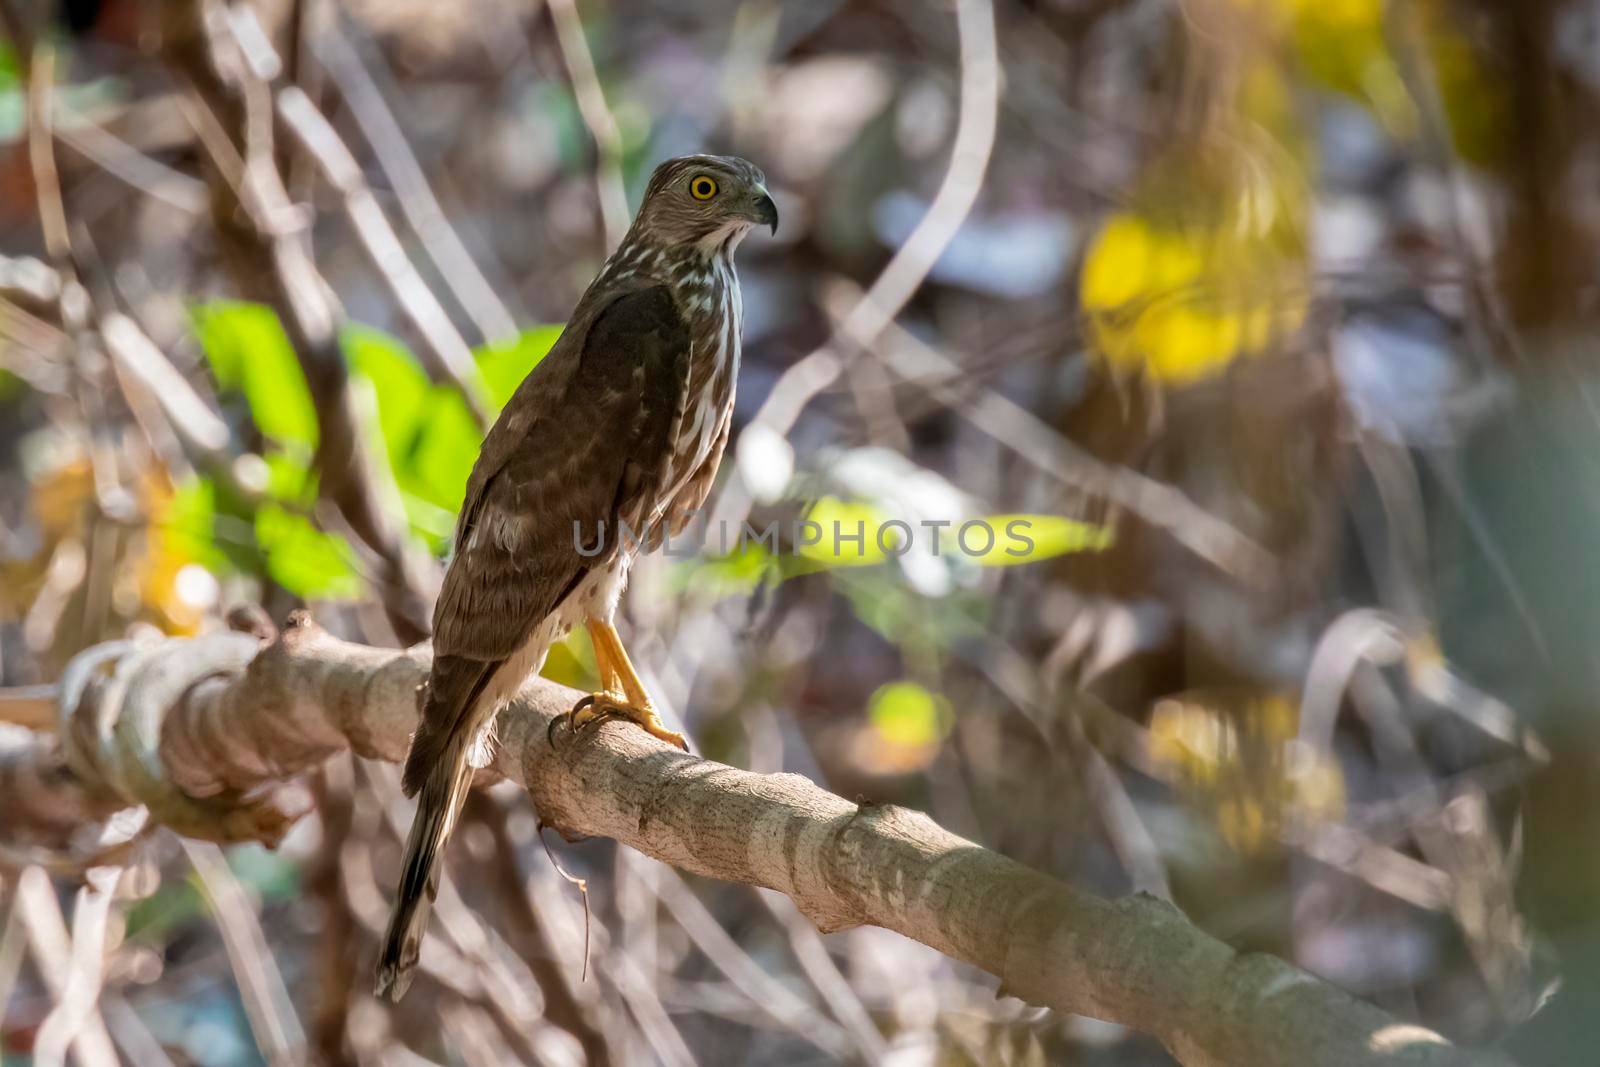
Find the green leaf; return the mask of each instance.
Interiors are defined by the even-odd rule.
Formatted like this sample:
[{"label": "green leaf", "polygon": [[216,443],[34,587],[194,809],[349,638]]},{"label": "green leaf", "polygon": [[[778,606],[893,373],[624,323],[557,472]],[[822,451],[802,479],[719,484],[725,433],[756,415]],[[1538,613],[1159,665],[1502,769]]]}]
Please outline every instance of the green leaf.
[{"label": "green leaf", "polygon": [[402,488],[401,497],[402,505],[412,532],[422,538],[433,552],[438,553],[448,549],[454,530],[456,518],[455,511],[435,504]]},{"label": "green leaf", "polygon": [[354,551],[342,538],[317,529],[307,518],[270,503],[264,503],[257,512],[255,524],[256,539],[265,557],[268,574],[289,592],[307,599],[353,599],[360,595],[361,587]]},{"label": "green leaf", "polygon": [[[437,512],[442,509],[453,513],[458,508],[481,441],[476,422],[456,389],[431,382],[413,353],[398,339],[370,327],[355,325],[346,328],[341,340],[355,380],[369,385],[376,400],[378,426],[389,461],[406,502],[406,509],[416,531],[431,541],[437,539],[441,525]],[[443,523],[447,538],[450,522]]]},{"label": "green leaf", "polygon": [[274,311],[264,305],[233,301],[217,301],[197,306],[191,311],[195,332],[221,389],[243,393],[254,421],[264,435],[280,444],[314,448],[317,442],[317,420],[311,394],[287,336]]},{"label": "green leaf", "polygon": [[8,144],[20,140],[26,126],[26,94],[15,49],[8,41],[0,41],[0,143]]},{"label": "green leaf", "polygon": [[268,473],[265,492],[272,499],[289,504],[309,506],[315,500],[316,490],[315,478],[307,460],[284,451],[273,450],[263,457]]},{"label": "green leaf", "polygon": [[19,61],[14,47],[9,41],[0,41],[0,92],[15,90],[21,87],[21,79]]},{"label": "green leaf", "polygon": [[907,746],[918,746],[936,743],[946,735],[951,727],[951,711],[942,699],[915,682],[899,681],[880,686],[869,699],[868,716],[873,727],[886,741]]},{"label": "green leaf", "polygon": [[497,409],[507,404],[520,383],[548,353],[565,328],[560,325],[543,325],[527,329],[511,342],[481,347],[475,353],[479,368]]},{"label": "green leaf", "polygon": [[414,450],[397,473],[402,488],[433,505],[454,514],[460,508],[469,476],[481,444],[481,437],[476,423],[459,394],[451,390],[440,390],[434,394],[425,426],[419,434]]},{"label": "green leaf", "polygon": [[[941,552],[987,567],[1014,565],[1038,561],[1073,552],[1099,550],[1108,547],[1114,540],[1112,528],[1051,515],[1003,514],[983,517],[940,532]],[[906,534],[904,527],[889,524],[888,518],[871,504],[828,496],[818,499],[806,515],[808,537],[818,540],[797,545],[799,557],[829,568],[866,567],[884,562],[905,547],[899,543]],[[932,536],[911,526],[912,539]]]},{"label": "green leaf", "polygon": [[[304,460],[279,449],[263,456],[268,472],[265,494],[274,502],[261,502],[252,512],[219,499],[219,487],[209,478],[196,479],[180,487],[174,497],[165,536],[176,539],[193,558],[218,574],[236,568],[252,572],[262,566],[274,581],[296,595],[307,598],[350,599],[362,591],[355,552],[342,537],[321,530],[294,509],[311,503],[316,496],[315,477]],[[241,529],[232,540],[216,537],[221,522],[232,523]]]},{"label": "green leaf", "polygon": [[[409,479],[402,479],[402,486],[425,501],[454,514],[461,505],[468,479],[482,442],[477,425],[461,396],[454,390],[436,386],[425,430],[419,441]],[[496,412],[507,403],[520,385],[549,352],[565,327],[558,324],[527,328],[509,342],[479,347],[474,354]]]},{"label": "green leaf", "polygon": [[993,606],[991,600],[972,591],[962,591],[939,597],[926,596],[908,587],[898,572],[887,568],[844,568],[831,572],[830,577],[859,620],[904,652],[929,653],[954,647],[958,642],[981,638],[989,629],[988,615]]},{"label": "green leaf", "polygon": [[[255,518],[258,502],[234,492],[228,483],[204,479],[203,486],[196,489],[209,513],[209,533],[212,543],[233,571],[254,575],[264,570],[264,557],[256,538]],[[226,569],[219,569],[217,573],[227,573]]]},{"label": "green leaf", "polygon": [[217,546],[215,538],[216,486],[210,478],[194,477],[178,486],[163,518],[161,534],[172,554],[198,562],[214,573],[225,573],[229,568],[230,558]]},{"label": "green leaf", "polygon": [[681,594],[692,591],[697,598],[718,599],[730,596],[746,596],[752,593],[765,581],[778,576],[780,559],[759,543],[746,542],[725,555],[688,561],[673,570],[675,590]]},{"label": "green leaf", "polygon": [[185,879],[166,879],[151,896],[133,903],[128,908],[125,924],[125,937],[129,940],[140,940],[158,945],[170,931],[204,914],[205,906],[196,876]]},{"label": "green leaf", "polygon": [[983,567],[1010,566],[1039,561],[1074,552],[1103,550],[1114,542],[1113,528],[1051,515],[1001,514],[988,516],[980,520],[994,535],[991,545],[986,534],[976,534],[961,538],[962,555]]},{"label": "green leaf", "polygon": [[[448,542],[481,441],[478,425],[455,389],[431,382],[414,354],[397,338],[371,327],[352,323],[341,333],[341,345],[355,381],[370,387],[376,399],[377,426],[413,531],[438,549]],[[219,300],[193,309],[194,330],[221,389],[242,394],[260,431],[281,447],[268,451],[269,496],[287,503],[306,504],[314,497],[314,481],[307,470],[317,437],[316,410],[290,343],[272,309],[257,304]],[[268,517],[257,516],[256,530],[270,575],[286,588],[305,596],[343,596],[354,572],[347,544],[278,508]],[[494,403],[502,406],[558,339],[562,326],[538,326],[525,331],[511,342],[478,350],[476,357]],[[311,555],[289,561],[286,545]]]},{"label": "green leaf", "polygon": [[[367,326],[350,326],[341,338],[354,375],[370,383],[377,400],[379,428],[414,530],[437,547],[447,541],[482,441],[478,426],[456,389],[430,382],[414,354],[396,338]],[[475,355],[494,405],[503,407],[521,382],[545,356],[560,334],[561,326],[538,326],[525,331],[511,342],[479,349]]]},{"label": "green leaf", "polygon": [[417,436],[423,425],[434,389],[414,355],[397,339],[381,331],[361,325],[350,325],[341,334],[341,344],[353,374],[371,381],[376,396],[379,427],[391,465],[399,477],[416,445]]}]

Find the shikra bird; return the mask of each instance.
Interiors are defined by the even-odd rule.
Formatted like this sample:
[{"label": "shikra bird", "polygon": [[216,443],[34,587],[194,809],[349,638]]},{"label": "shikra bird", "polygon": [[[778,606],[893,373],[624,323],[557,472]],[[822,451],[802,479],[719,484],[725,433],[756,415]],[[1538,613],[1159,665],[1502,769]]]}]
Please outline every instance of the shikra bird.
[{"label": "shikra bird", "polygon": [[742,303],[732,255],[754,225],[777,227],[778,213],[761,171],[741,158],[695,155],[664,161],[651,175],[636,220],[582,297],[558,341],[518,389],[493,426],[471,473],[434,619],[433,660],[403,776],[403,791],[419,800],[376,976],[377,993],[399,1000],[409,984],[438,884],[444,849],[477,767],[486,762],[495,713],[542,664],[551,644],[581,622],[592,638],[602,689],[578,703],[568,718],[573,726],[604,716],[625,718],[680,748],[684,738],[664,727],[619,638],[612,619],[634,557],[687,526],[709,491],[728,438],[740,352]]}]

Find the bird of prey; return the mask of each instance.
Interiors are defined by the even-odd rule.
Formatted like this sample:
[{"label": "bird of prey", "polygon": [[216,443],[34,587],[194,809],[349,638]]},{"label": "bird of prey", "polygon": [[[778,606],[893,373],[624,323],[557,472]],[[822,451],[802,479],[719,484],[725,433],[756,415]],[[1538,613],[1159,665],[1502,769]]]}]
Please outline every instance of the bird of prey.
[{"label": "bird of prey", "polygon": [[437,885],[444,848],[477,767],[485,763],[495,713],[542,664],[551,644],[581,622],[592,640],[602,687],[567,716],[573,727],[600,717],[624,717],[664,741],[686,748],[682,737],[662,725],[611,621],[635,554],[686,527],[709,491],[729,434],[743,309],[732,254],[756,224],[777,229],[778,214],[761,171],[743,159],[697,154],[665,161],[652,174],[633,226],[581,298],[559,340],[518,389],[493,426],[471,473],[434,619],[433,660],[403,775],[403,791],[419,799],[377,974],[377,993],[399,1000],[409,984]]}]

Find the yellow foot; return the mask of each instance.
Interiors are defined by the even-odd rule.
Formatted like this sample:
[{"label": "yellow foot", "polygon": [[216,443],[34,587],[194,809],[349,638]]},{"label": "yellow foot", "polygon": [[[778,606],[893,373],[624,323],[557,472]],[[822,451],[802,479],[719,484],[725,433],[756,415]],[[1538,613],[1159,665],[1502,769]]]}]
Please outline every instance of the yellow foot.
[{"label": "yellow foot", "polygon": [[589,695],[580,700],[565,718],[572,730],[577,731],[610,718],[620,718],[632,722],[653,736],[686,751],[688,747],[683,736],[666,728],[653,708],[647,704],[641,707],[629,704],[615,694],[601,691]]}]

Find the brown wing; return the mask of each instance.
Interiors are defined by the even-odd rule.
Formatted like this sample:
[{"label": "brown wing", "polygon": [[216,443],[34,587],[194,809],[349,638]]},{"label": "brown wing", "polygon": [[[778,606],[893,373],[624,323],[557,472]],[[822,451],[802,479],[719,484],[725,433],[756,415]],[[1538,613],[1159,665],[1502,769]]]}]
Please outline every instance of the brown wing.
[{"label": "brown wing", "polygon": [[[434,656],[418,728],[413,737],[402,779],[403,792],[414,796],[435,771],[443,772],[462,758],[476,723],[472,710],[499,663],[515,653],[592,567],[605,566],[618,545],[617,516],[645,511],[670,457],[670,431],[686,387],[689,345],[687,328],[664,287],[632,290],[605,305],[583,330],[567,333],[521,386],[489,434],[471,477],[457,527],[455,556],[447,571],[434,616]],[[607,551],[585,556],[579,543],[592,543],[604,522]],[[408,866],[414,891],[434,868],[420,861]]]},{"label": "brown wing", "polygon": [[[434,653],[496,662],[512,654],[592,566],[603,565],[616,542],[616,520],[656,487],[671,449],[669,433],[685,387],[690,347],[688,329],[668,291],[660,286],[630,291],[601,308],[579,343],[559,344],[521,386],[490,434],[471,477],[456,536],[456,555],[447,572],[435,613]],[[586,558],[575,540],[575,522],[587,543],[604,522],[608,552]]]}]

